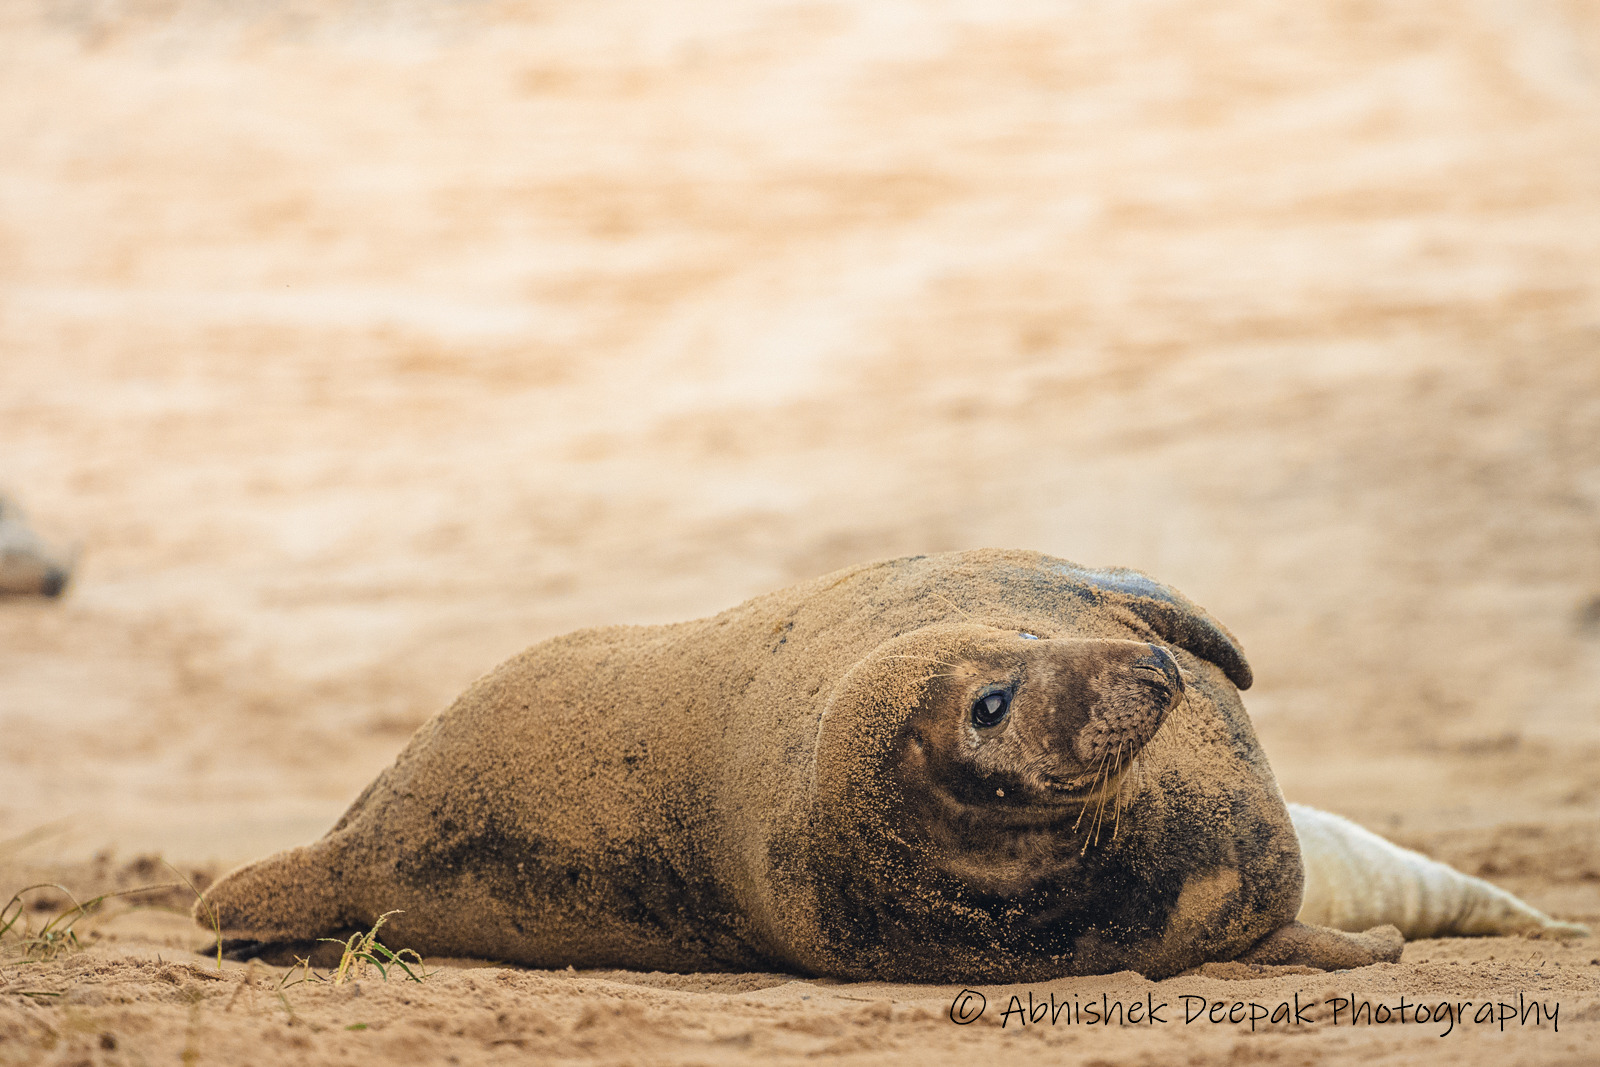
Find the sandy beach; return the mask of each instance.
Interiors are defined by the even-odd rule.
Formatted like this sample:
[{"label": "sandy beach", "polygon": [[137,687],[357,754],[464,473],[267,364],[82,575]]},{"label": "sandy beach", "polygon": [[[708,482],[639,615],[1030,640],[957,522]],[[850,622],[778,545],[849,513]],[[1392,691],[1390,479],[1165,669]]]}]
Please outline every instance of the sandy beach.
[{"label": "sandy beach", "polygon": [[[794,3],[22,1],[0,13],[0,484],[80,566],[61,600],[0,599],[0,901],[32,882],[57,882],[79,898],[186,878],[200,888],[232,866],[320,836],[421,723],[492,666],[532,643],[586,625],[686,620],[857,561],[984,546],[1017,547],[1153,573],[1206,607],[1239,637],[1257,677],[1245,700],[1286,798],[1323,807],[1507,888],[1558,917],[1600,925],[1600,12],[1576,3]],[[0,965],[0,1064],[488,1062],[630,1063],[917,1062],[1582,1064],[1600,1059],[1600,939],[1414,941],[1400,963],[1330,974],[1227,967],[1154,984],[1133,973],[980,990],[981,1016],[960,987],[857,984],[792,976],[547,972],[435,959],[424,982],[372,972],[338,985],[262,964],[207,961],[184,887],[108,900],[42,959]],[[37,930],[70,902],[51,888],[27,894],[22,924]]]}]

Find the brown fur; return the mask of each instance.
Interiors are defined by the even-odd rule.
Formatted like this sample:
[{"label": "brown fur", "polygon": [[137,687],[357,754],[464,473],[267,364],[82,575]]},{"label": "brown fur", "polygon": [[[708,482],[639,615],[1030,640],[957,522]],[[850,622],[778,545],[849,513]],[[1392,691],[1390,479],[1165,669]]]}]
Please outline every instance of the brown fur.
[{"label": "brown fur", "polygon": [[[1249,669],[1228,632],[1180,595],[1132,571],[1091,571],[1035,553],[990,550],[903,559],[848,569],[686,624],[588,630],[541,643],[493,671],[427,724],[323,840],[238,870],[207,893],[227,937],[271,941],[320,937],[402,908],[385,929],[389,941],[428,953],[486,956],[534,965],[679,970],[775,969],[873,979],[1022,980],[1132,968],[1157,976],[1241,955],[1293,920],[1300,904],[1301,868],[1294,830],[1234,686],[1249,686]],[[972,702],[999,686],[1012,696],[1006,721],[990,729],[973,724]],[[1342,966],[1361,946],[1329,931]]]}]

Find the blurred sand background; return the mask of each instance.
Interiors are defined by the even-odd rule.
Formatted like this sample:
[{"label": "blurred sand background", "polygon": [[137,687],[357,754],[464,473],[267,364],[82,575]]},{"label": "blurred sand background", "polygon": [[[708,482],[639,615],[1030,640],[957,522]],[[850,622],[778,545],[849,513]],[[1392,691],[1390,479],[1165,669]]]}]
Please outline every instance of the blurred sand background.
[{"label": "blurred sand background", "polygon": [[[686,619],[851,562],[993,544],[1148,570],[1208,607],[1242,639],[1259,681],[1245,697],[1287,797],[1334,810],[1501,883],[1563,917],[1600,921],[1600,9],[1583,2],[1254,3],[294,2],[19,0],[0,6],[0,480],[48,535],[83,546],[83,563],[64,602],[0,602],[0,831],[13,871],[102,872],[146,854],[208,872],[320,835],[417,726],[484,670],[534,641],[584,625]],[[980,1036],[914,1006],[943,992],[843,992],[815,1046],[766,1046],[777,1024],[712,980],[615,996],[624,1021],[547,1055],[706,1061],[826,1051],[869,1059],[975,1056]],[[1600,946],[1497,942],[1414,945],[1384,980],[1398,990],[1444,958],[1511,992],[1551,973],[1581,1021],[1494,1044],[1374,1037],[1361,1055],[1579,1063],[1600,1044]],[[1200,1036],[1098,1034],[1074,1047],[1115,1062],[1216,1052],[1271,1062],[1309,1055],[1296,1041],[1223,1029]],[[133,914],[104,928],[139,968],[200,936]],[[155,998],[145,1038],[176,1057],[202,1003]],[[433,1035],[465,1063],[544,1047]],[[332,1028],[283,1054],[337,1060],[365,1036]],[[987,1055],[1061,1057],[1060,1047],[989,1030]],[[11,998],[75,1056],[81,1042],[39,998]],[[698,1010],[708,1044],[650,1023]],[[249,1024],[305,1036],[271,1002]],[[14,1051],[43,1033],[0,1018]],[[265,1056],[259,1039],[217,1026],[216,1037]]]}]

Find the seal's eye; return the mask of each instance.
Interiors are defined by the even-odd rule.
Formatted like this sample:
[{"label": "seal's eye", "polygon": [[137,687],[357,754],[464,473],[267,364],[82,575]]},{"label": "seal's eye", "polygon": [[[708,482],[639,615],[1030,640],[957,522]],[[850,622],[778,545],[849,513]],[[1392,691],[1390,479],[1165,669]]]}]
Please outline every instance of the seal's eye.
[{"label": "seal's eye", "polygon": [[971,711],[971,718],[974,725],[980,728],[991,728],[999,724],[1008,714],[1012,696],[1008,690],[996,690],[979,696],[974,702]]}]

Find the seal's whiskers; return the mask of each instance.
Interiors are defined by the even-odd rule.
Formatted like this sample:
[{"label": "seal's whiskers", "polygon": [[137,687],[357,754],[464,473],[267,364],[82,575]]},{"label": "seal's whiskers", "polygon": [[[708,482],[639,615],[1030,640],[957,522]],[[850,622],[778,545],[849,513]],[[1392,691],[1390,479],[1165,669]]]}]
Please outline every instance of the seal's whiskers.
[{"label": "seal's whiskers", "polygon": [[896,654],[884,656],[883,659],[916,660],[953,668],[957,668],[961,665],[934,657],[914,654]]},{"label": "seal's whiskers", "polygon": [[[1110,753],[1102,753],[1101,761],[1096,767],[1095,773],[1091,790],[1098,785],[1101,772],[1104,767],[1106,758]],[[1089,806],[1088,798],[1086,798],[1077,818],[1073,825],[1072,829],[1075,833],[1082,821],[1083,817]],[[1085,850],[1087,847],[1087,838],[1085,844]]]},{"label": "seal's whiskers", "polygon": [[937,666],[950,668],[950,673],[937,673],[924,676],[917,683],[919,688],[936,679],[947,678],[955,678],[968,671],[960,664],[947,661],[931,656],[911,654],[898,654],[884,657],[888,659],[908,660],[923,662]]},{"label": "seal's whiskers", "polygon": [[1106,781],[1100,792],[1100,798],[1094,828],[1094,843],[1098,844],[1099,833],[1103,825],[1103,813],[1108,799],[1110,776],[1120,764],[1120,755],[1125,743],[1119,742],[1117,747],[1107,766],[1107,772]]},{"label": "seal's whiskers", "polygon": [[1142,788],[1143,782],[1144,764],[1137,752],[1130,760],[1128,768],[1118,783],[1115,801],[1115,817],[1112,841],[1116,840],[1120,827],[1120,812],[1124,804],[1124,795],[1126,791]]},{"label": "seal's whiskers", "polygon": [[974,618],[971,614],[957,605],[946,597],[936,591],[929,590],[932,594],[951,608],[960,614],[966,619],[970,621]]}]

